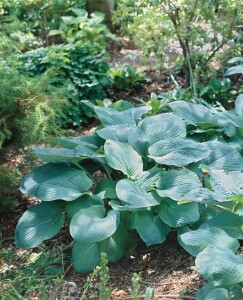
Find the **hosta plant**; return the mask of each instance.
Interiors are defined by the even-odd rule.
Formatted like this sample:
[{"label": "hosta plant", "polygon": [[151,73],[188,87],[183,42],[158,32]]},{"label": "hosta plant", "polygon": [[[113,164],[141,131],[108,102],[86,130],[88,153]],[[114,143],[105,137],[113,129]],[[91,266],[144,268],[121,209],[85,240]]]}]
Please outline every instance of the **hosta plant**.
[{"label": "hosta plant", "polygon": [[[178,233],[178,240],[182,247],[196,258],[196,268],[210,283],[199,292],[198,299],[219,299],[214,295],[237,295],[240,291],[239,283],[243,281],[243,257],[236,254],[239,247],[238,239],[243,239],[243,180],[242,133],[243,99],[241,95],[237,100],[235,109],[228,113],[212,111],[201,105],[179,101],[170,103],[170,110],[153,116],[149,106],[134,107],[129,103],[120,101],[105,108],[94,106],[94,110],[101,123],[94,133],[87,136],[60,139],[61,148],[35,148],[34,152],[45,164],[35,169],[25,177],[21,185],[21,192],[41,199],[41,203],[31,207],[21,218],[17,226],[15,238],[18,246],[25,249],[35,247],[44,241],[53,237],[59,232],[64,223],[69,223],[71,236],[74,240],[72,255],[74,269],[78,272],[87,272],[92,270],[99,264],[101,252],[105,252],[110,261],[115,262],[135,248],[138,238],[142,239],[148,246],[164,242],[171,229],[176,229]],[[97,177],[102,172],[103,176]]]}]

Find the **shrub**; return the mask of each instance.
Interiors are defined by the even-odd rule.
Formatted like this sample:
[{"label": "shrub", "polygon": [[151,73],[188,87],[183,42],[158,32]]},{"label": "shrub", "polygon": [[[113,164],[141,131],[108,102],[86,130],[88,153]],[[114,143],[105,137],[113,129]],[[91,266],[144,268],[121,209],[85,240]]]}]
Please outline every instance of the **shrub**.
[{"label": "shrub", "polygon": [[40,37],[49,45],[49,41],[48,34],[51,29],[57,28],[61,20],[61,16],[65,15],[69,10],[74,7],[79,8],[84,8],[85,4],[85,0],[66,1],[64,0],[30,0],[26,1],[22,0],[0,0],[0,8],[4,14],[4,15],[17,17],[21,22],[25,22],[28,26],[34,35]]},{"label": "shrub", "polygon": [[64,88],[62,89],[57,89],[52,87],[48,84],[49,78],[52,74],[46,74],[38,79],[33,79],[23,76],[16,70],[5,67],[0,67],[0,74],[1,78],[0,85],[0,148],[5,141],[17,142],[24,145],[43,140],[45,140],[53,136],[61,135],[60,128],[56,121],[57,116],[62,115],[63,105],[61,99],[67,94]]},{"label": "shrub", "polygon": [[[243,279],[243,258],[236,255],[239,244],[238,239],[242,239],[242,218],[243,147],[241,130],[243,113],[243,95],[237,97],[235,109],[229,112],[216,112],[202,105],[178,101],[169,104],[170,111],[150,116],[151,107],[147,106],[127,108],[126,103],[112,104],[107,108],[93,107],[102,125],[91,135],[72,138],[63,138],[59,140],[63,148],[35,148],[34,153],[47,164],[35,169],[24,178],[20,188],[23,193],[39,198],[42,203],[29,208],[21,218],[17,226],[15,238],[18,246],[25,249],[34,247],[56,235],[65,222],[64,211],[68,214],[66,220],[70,225],[70,233],[75,241],[72,251],[73,267],[78,272],[87,272],[92,270],[99,264],[101,251],[107,253],[107,258],[112,262],[116,261],[136,247],[138,235],[148,246],[162,243],[172,228],[177,229],[179,242],[183,248],[196,258],[196,266],[199,271],[210,283],[199,293],[223,292],[228,295],[233,290],[239,290],[239,284]],[[95,175],[98,170],[107,176],[100,181]]]},{"label": "shrub", "polygon": [[[240,0],[232,1],[221,0],[219,1],[194,1],[186,0],[180,1],[176,0],[172,1],[157,0],[159,1],[135,0],[124,0],[119,2],[117,10],[115,14],[115,23],[121,26],[122,31],[130,37],[137,44],[141,46],[147,58],[154,52],[163,65],[168,62],[169,55],[168,54],[168,45],[171,41],[176,39],[181,49],[184,61],[183,68],[188,78],[189,85],[190,65],[195,66],[203,59],[205,61],[203,70],[207,70],[207,64],[224,45],[228,45],[230,41],[233,41],[235,34],[235,27],[240,21],[241,17],[240,4]],[[194,61],[188,62],[193,56],[200,61]],[[203,56],[194,54],[196,52],[202,53]]]},{"label": "shrub", "polygon": [[57,73],[59,75],[52,79],[52,85],[57,87],[61,86],[65,83],[67,83],[67,87],[73,97],[68,99],[73,109],[66,111],[65,121],[62,117],[60,120],[63,126],[68,126],[72,124],[78,126],[88,120],[86,119],[92,115],[91,111],[87,106],[80,104],[80,100],[85,99],[89,100],[93,102],[97,99],[101,99],[105,98],[106,90],[111,84],[111,79],[108,74],[109,66],[105,51],[99,52],[94,45],[85,45],[81,43],[53,46],[33,50],[21,55],[16,58],[12,58],[12,64],[16,67],[23,73],[29,76],[38,78],[45,72],[51,68],[58,70]]}]

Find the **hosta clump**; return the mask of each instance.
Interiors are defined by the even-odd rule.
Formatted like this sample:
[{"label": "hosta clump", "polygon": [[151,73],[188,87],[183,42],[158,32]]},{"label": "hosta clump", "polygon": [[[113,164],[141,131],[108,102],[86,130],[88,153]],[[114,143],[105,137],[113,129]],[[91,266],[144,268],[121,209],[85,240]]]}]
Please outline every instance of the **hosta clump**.
[{"label": "hosta clump", "polygon": [[[199,295],[199,299],[205,299],[204,295],[219,293],[230,295],[238,290],[238,285],[243,279],[243,258],[236,253],[239,247],[238,239],[243,239],[243,220],[242,206],[243,192],[243,167],[241,127],[238,121],[242,115],[243,99],[238,97],[235,110],[228,113],[212,113],[203,106],[180,101],[170,104],[171,111],[155,115],[150,114],[151,110],[150,106],[134,107],[128,102],[118,102],[106,108],[94,107],[95,112],[102,124],[92,135],[60,139],[61,148],[38,148],[34,149],[36,155],[47,164],[34,170],[24,178],[21,187],[23,193],[34,196],[42,200],[41,204],[32,207],[21,217],[16,230],[16,244],[23,248],[31,248],[56,235],[65,222],[70,223],[70,233],[75,241],[72,252],[74,270],[78,272],[89,272],[99,263],[101,252],[105,252],[110,261],[116,261],[136,247],[137,237],[141,238],[147,246],[162,243],[172,228],[178,229],[178,239],[181,246],[196,258],[197,269],[210,282]],[[105,174],[104,179],[98,182],[94,176],[98,170]],[[63,211],[67,211],[68,217],[64,220]]]}]

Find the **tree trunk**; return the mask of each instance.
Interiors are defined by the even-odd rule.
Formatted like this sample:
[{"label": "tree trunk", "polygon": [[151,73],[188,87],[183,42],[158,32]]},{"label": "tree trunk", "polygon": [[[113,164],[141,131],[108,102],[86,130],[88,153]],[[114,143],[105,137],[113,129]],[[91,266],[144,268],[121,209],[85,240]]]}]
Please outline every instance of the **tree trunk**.
[{"label": "tree trunk", "polygon": [[105,15],[104,23],[106,24],[111,31],[113,31],[112,18],[112,13],[114,9],[114,0],[86,0],[86,8],[89,14],[90,14],[96,11],[104,13]]}]

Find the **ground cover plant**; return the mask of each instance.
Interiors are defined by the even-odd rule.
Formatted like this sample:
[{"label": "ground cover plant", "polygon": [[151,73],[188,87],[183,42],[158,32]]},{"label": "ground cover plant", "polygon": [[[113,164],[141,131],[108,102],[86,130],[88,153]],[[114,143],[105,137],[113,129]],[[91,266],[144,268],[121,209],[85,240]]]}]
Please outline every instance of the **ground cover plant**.
[{"label": "ground cover plant", "polygon": [[[72,251],[73,268],[78,272],[90,272],[99,264],[101,252],[105,252],[110,262],[115,262],[135,248],[139,237],[148,246],[165,242],[167,234],[173,229],[177,230],[179,244],[195,258],[196,269],[210,282],[199,291],[197,299],[218,299],[217,296],[239,299],[241,292],[240,284],[243,280],[242,266],[243,258],[236,253],[240,245],[237,239],[242,239],[242,181],[243,159],[242,131],[243,99],[242,95],[237,98],[234,110],[227,112],[217,112],[202,105],[180,101],[172,102],[166,110],[156,115],[151,114],[151,106],[134,107],[130,103],[123,101],[112,104],[106,108],[94,106],[94,110],[101,124],[92,135],[60,139],[61,148],[35,148],[34,153],[47,164],[35,169],[25,177],[21,185],[21,192],[41,199],[41,203],[31,207],[20,219],[16,229],[15,239],[18,246],[25,249],[33,248],[56,235],[64,223],[68,223],[74,243]],[[104,175],[103,180],[96,182],[95,171],[101,171]]]}]

